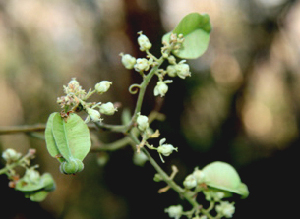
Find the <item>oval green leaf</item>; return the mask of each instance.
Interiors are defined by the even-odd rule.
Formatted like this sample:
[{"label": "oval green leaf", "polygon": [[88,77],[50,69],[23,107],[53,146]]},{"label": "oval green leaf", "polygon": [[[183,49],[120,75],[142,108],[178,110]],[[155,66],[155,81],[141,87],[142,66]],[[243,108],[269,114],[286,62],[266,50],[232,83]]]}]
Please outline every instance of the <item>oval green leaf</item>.
[{"label": "oval green leaf", "polygon": [[204,173],[208,180],[207,184],[209,187],[227,192],[231,192],[239,194],[243,196],[243,197],[247,197],[249,193],[246,185],[242,183],[240,178],[238,174],[234,168],[229,164],[224,162],[216,161],[211,163],[202,169]]},{"label": "oval green leaf", "polygon": [[17,191],[26,192],[35,192],[41,190],[49,191],[53,191],[55,188],[55,183],[51,175],[52,174],[46,173],[40,177],[39,181],[35,182],[30,182],[30,183],[25,179],[23,179],[23,178],[18,181],[15,188]]},{"label": "oval green leaf", "polygon": [[210,30],[211,32],[210,18],[208,14],[191,13],[183,18],[178,25],[174,30],[168,33],[163,36],[162,41],[169,42],[169,40],[171,33],[179,34],[183,34],[184,39],[185,39],[179,51],[180,52],[175,53],[172,51],[174,55],[180,58],[185,59],[195,59],[199,57],[204,54],[208,47],[210,39]]},{"label": "oval green leaf", "polygon": [[41,191],[37,192],[31,193],[29,197],[31,201],[38,202],[40,202],[44,200],[48,194],[48,192],[44,191]]},{"label": "oval green leaf", "polygon": [[57,157],[60,153],[56,145],[54,137],[52,131],[53,121],[53,117],[58,114],[59,116],[59,113],[57,112],[51,113],[48,119],[46,124],[45,135],[46,146],[49,153],[52,157]]},{"label": "oval green leaf", "polygon": [[63,158],[69,162],[72,158],[76,158],[82,161],[86,156],[89,153],[91,145],[89,128],[80,117],[76,114],[70,114],[67,120],[63,119],[58,113],[53,118],[53,123],[52,130],[55,142],[59,151]]}]

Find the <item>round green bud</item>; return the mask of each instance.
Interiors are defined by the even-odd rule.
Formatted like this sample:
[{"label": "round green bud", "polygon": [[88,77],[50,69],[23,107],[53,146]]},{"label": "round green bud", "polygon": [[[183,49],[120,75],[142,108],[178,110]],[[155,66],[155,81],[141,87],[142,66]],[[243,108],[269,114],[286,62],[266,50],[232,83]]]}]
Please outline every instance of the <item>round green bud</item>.
[{"label": "round green bud", "polygon": [[110,87],[112,83],[112,82],[105,81],[101,81],[101,82],[96,83],[94,87],[97,93],[101,94],[107,91]]},{"label": "round green bud", "polygon": [[139,130],[142,131],[146,131],[146,130],[149,126],[148,117],[144,115],[139,115],[137,118],[137,122]]},{"label": "round green bud", "polygon": [[75,159],[76,162],[78,166],[78,168],[77,172],[81,172],[84,168],[84,163],[79,159]]},{"label": "round green bud", "polygon": [[173,205],[171,206],[170,206],[164,210],[167,214],[168,212],[169,217],[172,218],[180,218],[183,212],[183,207],[180,205]]},{"label": "round green bud", "polygon": [[198,184],[205,183],[206,181],[205,173],[201,170],[200,170],[197,168],[196,168],[193,173],[193,174],[196,179]]},{"label": "round green bud", "polygon": [[175,65],[169,65],[166,70],[169,77],[176,77],[177,76],[177,72],[176,67]]},{"label": "round green bud", "polygon": [[99,108],[100,113],[107,115],[112,115],[118,110],[114,107],[113,103],[109,102],[102,104]]},{"label": "round green bud", "polygon": [[137,152],[134,153],[133,158],[133,163],[138,166],[144,166],[147,161],[149,160],[147,156],[144,152],[140,151],[139,153]]},{"label": "round green bud", "polygon": [[171,54],[168,58],[168,62],[172,65],[175,65],[176,63],[176,58],[172,55]]},{"label": "round green bud", "polygon": [[100,112],[96,110],[89,108],[87,108],[87,113],[88,113],[90,117],[93,122],[99,122],[100,120]]},{"label": "round green bud", "polygon": [[162,181],[163,179],[160,174],[156,173],[153,178],[153,181],[158,182]]},{"label": "round green bud", "polygon": [[152,45],[150,42],[149,38],[145,35],[140,32],[139,34],[141,35],[138,37],[138,44],[140,45],[140,49],[141,51],[145,51],[150,49]]},{"label": "round green bud", "polygon": [[125,68],[128,69],[133,69],[135,64],[136,64],[136,58],[128,54],[122,55],[124,54],[121,54],[122,58],[121,61]]},{"label": "round green bud", "polygon": [[65,174],[74,174],[78,172],[79,168],[79,166],[76,160],[73,159],[68,162],[69,161],[63,161],[65,162],[61,163],[60,168],[61,172]]},{"label": "round green bud", "polygon": [[191,174],[187,176],[184,181],[183,184],[185,188],[190,189],[195,188],[197,185],[197,181],[194,175],[192,174]]}]

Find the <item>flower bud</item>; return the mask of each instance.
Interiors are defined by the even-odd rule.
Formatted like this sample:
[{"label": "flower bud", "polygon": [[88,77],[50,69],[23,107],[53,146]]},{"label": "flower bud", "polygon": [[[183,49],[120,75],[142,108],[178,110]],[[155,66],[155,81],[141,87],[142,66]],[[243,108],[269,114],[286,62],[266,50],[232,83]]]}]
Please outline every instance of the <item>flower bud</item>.
[{"label": "flower bud", "polygon": [[128,69],[133,69],[135,64],[136,64],[136,58],[132,56],[129,54],[124,54],[126,55],[121,54],[122,58],[121,61],[125,68]]},{"label": "flower bud", "polygon": [[145,130],[149,127],[148,118],[148,117],[143,115],[139,115],[137,118],[137,122],[139,130],[142,131],[147,131]]},{"label": "flower bud", "polygon": [[152,45],[149,40],[149,38],[145,35],[141,33],[143,32],[139,32],[140,36],[138,38],[138,44],[140,45],[140,49],[141,51],[145,51],[150,49]]},{"label": "flower bud", "polygon": [[183,207],[180,205],[174,205],[170,206],[164,210],[167,214],[168,212],[169,217],[172,218],[179,219],[181,216],[183,212]]},{"label": "flower bud", "polygon": [[177,75],[176,65],[169,65],[166,70],[169,77],[176,77]]},{"label": "flower bud", "polygon": [[197,181],[194,175],[192,174],[191,174],[187,176],[184,181],[183,184],[187,189],[191,189],[196,187],[197,185]]},{"label": "flower bud", "polygon": [[39,183],[40,177],[40,176],[39,172],[35,170],[32,168],[28,169],[27,169],[25,174],[23,178],[24,181],[29,184],[35,184]]},{"label": "flower bud", "polygon": [[180,63],[175,66],[178,77],[182,78],[180,79],[184,79],[188,76],[192,76],[191,75],[190,69],[188,64],[182,63]]},{"label": "flower bud", "polygon": [[112,115],[118,110],[114,107],[113,103],[109,102],[102,104],[99,108],[100,113],[107,115]]},{"label": "flower bud", "polygon": [[109,89],[111,84],[112,84],[112,82],[104,81],[100,81],[102,82],[97,82],[99,83],[95,84],[95,87],[94,87],[97,93],[101,94],[105,92]]},{"label": "flower bud", "polygon": [[205,173],[201,170],[200,170],[197,168],[196,168],[193,173],[193,174],[196,179],[198,184],[205,183],[206,181]]},{"label": "flower bud", "polygon": [[89,114],[90,118],[93,122],[99,122],[101,120],[100,117],[100,113],[96,110],[89,108],[87,108],[87,113]]},{"label": "flower bud", "polygon": [[138,58],[135,65],[134,66],[135,70],[138,72],[144,71],[148,71],[150,69],[150,65],[149,61],[145,58]]},{"label": "flower bud", "polygon": [[232,218],[233,213],[234,215],[235,209],[234,204],[232,203],[227,202],[229,201],[224,201],[220,202],[220,204],[216,205],[215,209],[217,213],[218,213],[222,216],[226,217],[227,218]]},{"label": "flower bud", "polygon": [[22,155],[22,154],[14,150],[14,149],[9,148],[5,150],[2,154],[3,159],[4,159],[9,162],[11,162],[19,160]]},{"label": "flower bud", "polygon": [[136,165],[140,166],[144,166],[147,161],[149,160],[147,156],[144,152],[140,151],[139,153],[135,152],[133,156],[133,163]]},{"label": "flower bud", "polygon": [[172,146],[174,145],[168,144],[162,144],[164,145],[159,145],[161,146],[157,147],[157,152],[165,156],[169,156],[174,150],[177,151],[178,149],[174,147]]},{"label": "flower bud", "polygon": [[154,183],[155,182],[159,182],[163,180],[163,179],[160,174],[156,173],[153,178]]},{"label": "flower bud", "polygon": [[172,65],[175,65],[176,63],[176,58],[172,55],[171,54],[168,58],[168,62]]},{"label": "flower bud", "polygon": [[168,90],[168,87],[166,83],[159,81],[154,88],[154,96],[156,96],[160,95],[162,97],[165,95]]}]

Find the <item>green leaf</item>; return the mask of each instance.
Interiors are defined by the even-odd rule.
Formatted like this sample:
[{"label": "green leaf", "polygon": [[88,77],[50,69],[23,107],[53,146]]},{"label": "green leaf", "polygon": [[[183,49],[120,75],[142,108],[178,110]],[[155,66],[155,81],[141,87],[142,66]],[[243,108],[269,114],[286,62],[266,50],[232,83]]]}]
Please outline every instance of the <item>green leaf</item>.
[{"label": "green leaf", "polygon": [[221,190],[227,192],[231,192],[239,194],[243,196],[244,198],[248,196],[249,192],[247,186],[241,182],[241,180],[238,174],[234,168],[229,164],[224,162],[216,161],[209,164],[205,167],[202,170],[207,178],[208,180],[207,185],[212,188],[214,189]]},{"label": "green leaf", "polygon": [[34,192],[42,190],[49,192],[54,190],[55,188],[55,183],[51,175],[52,174],[46,173],[42,175],[38,181],[34,182],[29,182],[24,178],[20,179],[17,183],[15,188],[17,191],[26,192]]},{"label": "green leaf", "polygon": [[44,200],[48,194],[48,192],[44,191],[40,191],[38,192],[30,193],[29,197],[31,201],[38,202],[40,202]]},{"label": "green leaf", "polygon": [[63,158],[69,162],[74,158],[80,159],[82,161],[86,156],[89,153],[91,145],[89,128],[80,117],[76,114],[70,114],[67,120],[63,119],[58,113],[53,118],[52,130],[55,142],[59,151]]},{"label": "green leaf", "polygon": [[52,130],[53,122],[53,117],[58,114],[59,116],[59,113],[57,112],[51,113],[47,121],[45,132],[45,136],[46,146],[49,153],[52,157],[57,157],[60,153],[56,145],[56,143],[53,134]]},{"label": "green leaf", "polygon": [[210,30],[211,32],[210,18],[208,14],[191,13],[183,18],[174,30],[168,33],[163,36],[162,40],[168,43],[171,33],[179,34],[183,34],[184,39],[185,39],[178,53],[172,51],[174,55],[180,58],[185,59],[195,59],[199,57],[204,54],[208,47],[210,39]]}]

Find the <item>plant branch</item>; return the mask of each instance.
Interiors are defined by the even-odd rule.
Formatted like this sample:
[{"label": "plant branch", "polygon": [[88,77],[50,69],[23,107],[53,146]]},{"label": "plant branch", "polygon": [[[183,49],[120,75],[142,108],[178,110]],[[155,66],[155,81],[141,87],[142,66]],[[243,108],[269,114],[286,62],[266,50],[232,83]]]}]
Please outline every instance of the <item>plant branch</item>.
[{"label": "plant branch", "polygon": [[[46,125],[44,124],[37,124],[33,125],[29,125],[11,126],[0,126],[0,135],[17,134],[22,133],[26,133],[41,132],[45,131]],[[88,124],[88,127],[91,129],[96,129],[95,125],[93,124]]]}]

